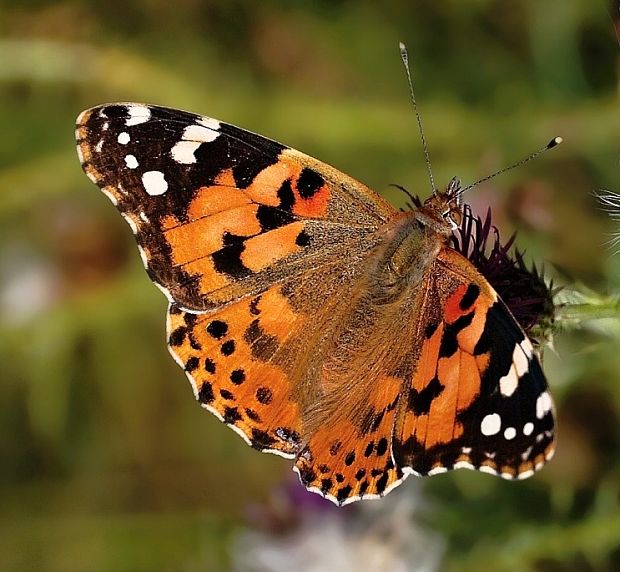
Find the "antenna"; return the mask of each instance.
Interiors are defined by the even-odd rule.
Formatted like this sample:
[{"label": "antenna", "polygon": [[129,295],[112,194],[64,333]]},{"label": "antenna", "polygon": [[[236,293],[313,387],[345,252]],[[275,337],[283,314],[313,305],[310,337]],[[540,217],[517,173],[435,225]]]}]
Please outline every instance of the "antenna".
[{"label": "antenna", "polygon": [[407,49],[404,43],[400,41],[399,45],[401,58],[406,71],[410,91],[410,95],[416,116],[423,147],[428,174],[433,194],[435,194],[436,190],[433,176],[431,168],[429,153],[422,125],[421,117],[418,110],[415,98],[413,84],[409,64],[409,59]]},{"label": "antenna", "polygon": [[545,152],[559,145],[563,141],[562,137],[557,136],[550,141],[543,147],[519,161],[507,167],[501,169],[461,189],[458,193],[459,196],[478,185],[506,172],[524,164],[536,158]]}]

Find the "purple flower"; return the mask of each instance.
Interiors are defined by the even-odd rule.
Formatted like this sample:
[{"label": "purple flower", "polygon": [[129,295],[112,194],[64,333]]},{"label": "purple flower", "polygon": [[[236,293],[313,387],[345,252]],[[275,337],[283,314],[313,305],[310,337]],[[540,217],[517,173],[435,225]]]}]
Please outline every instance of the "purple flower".
[{"label": "purple flower", "polygon": [[529,269],[523,258],[523,253],[516,249],[511,252],[517,234],[513,235],[502,245],[498,229],[492,224],[491,210],[488,209],[485,219],[473,215],[469,206],[464,204],[462,223],[451,238],[451,247],[470,260],[496,291],[510,309],[516,319],[527,334],[540,339],[546,338],[553,324],[555,311],[552,284],[546,284],[541,271],[533,264]]}]

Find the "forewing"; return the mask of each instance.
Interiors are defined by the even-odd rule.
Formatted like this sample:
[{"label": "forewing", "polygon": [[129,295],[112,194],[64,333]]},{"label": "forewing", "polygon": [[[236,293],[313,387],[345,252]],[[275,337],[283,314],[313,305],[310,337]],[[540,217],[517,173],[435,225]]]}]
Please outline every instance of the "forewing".
[{"label": "forewing", "polygon": [[458,468],[476,469],[511,479],[529,477],[552,456],[555,448],[553,407],[541,366],[529,340],[505,305],[486,281],[464,257],[450,249],[442,249],[432,271],[415,340],[421,347],[411,381],[403,395],[394,434],[393,453],[395,463],[406,471],[421,475],[428,475]]},{"label": "forewing", "polygon": [[85,172],[115,204],[134,232],[149,274],[175,305],[191,311],[206,311],[265,290],[271,285],[300,273],[309,265],[319,266],[360,244],[395,212],[391,206],[368,188],[327,165],[268,139],[207,117],[161,107],[127,103],[105,105],[85,111],[78,118],[76,134],[80,159]]}]

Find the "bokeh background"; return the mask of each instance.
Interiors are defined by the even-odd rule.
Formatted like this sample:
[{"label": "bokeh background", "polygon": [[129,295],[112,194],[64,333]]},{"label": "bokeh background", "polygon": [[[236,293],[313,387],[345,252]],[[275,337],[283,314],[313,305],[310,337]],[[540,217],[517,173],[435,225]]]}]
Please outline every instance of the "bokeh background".
[{"label": "bokeh background", "polygon": [[[53,2],[5,0],[0,7],[0,562],[2,571],[273,570],[620,571],[620,325],[607,306],[620,291],[620,257],[604,244],[617,226],[598,206],[591,192],[604,188],[619,191],[618,3],[601,0],[354,1],[129,0]],[[164,330],[165,299],[145,276],[129,230],[107,199],[81,173],[73,143],[74,119],[83,108],[109,101],[137,100],[183,108],[225,120],[279,140],[339,167],[402,205],[406,197],[388,185],[396,182],[425,197],[429,190],[420,143],[398,52],[398,40],[407,41],[436,180],[443,185],[455,174],[468,183],[538,148],[556,134],[566,142],[542,158],[479,187],[467,197],[478,213],[490,206],[504,236],[518,228],[518,244],[554,281],[583,296],[575,319],[557,324],[553,351],[545,350],[545,368],[559,408],[559,447],[555,460],[534,478],[517,484],[466,471],[406,482],[384,499],[339,509],[300,488],[285,459],[257,453],[195,403],[187,380],[166,352]]]}]

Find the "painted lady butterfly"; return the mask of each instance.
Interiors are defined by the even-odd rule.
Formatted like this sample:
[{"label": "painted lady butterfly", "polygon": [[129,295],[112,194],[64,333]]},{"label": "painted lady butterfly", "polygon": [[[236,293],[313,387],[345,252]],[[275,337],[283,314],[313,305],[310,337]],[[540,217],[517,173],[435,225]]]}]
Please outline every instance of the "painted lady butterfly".
[{"label": "painted lady butterfly", "polygon": [[420,208],[401,213],[369,188],[324,163],[258,135],[206,117],[150,105],[118,102],[84,111],[77,120],[77,149],[85,172],[115,204],[134,232],[147,272],[168,297],[168,341],[171,353],[187,374],[199,402],[257,449],[294,459],[294,467],[304,486],[342,505],[358,499],[383,496],[410,475],[431,475],[458,468],[476,469],[510,479],[524,479],[540,468],[554,453],[553,406],[541,368],[530,341],[487,281],[466,258],[448,246],[451,233],[462,218],[458,181],[453,180],[443,192],[435,192]]}]

